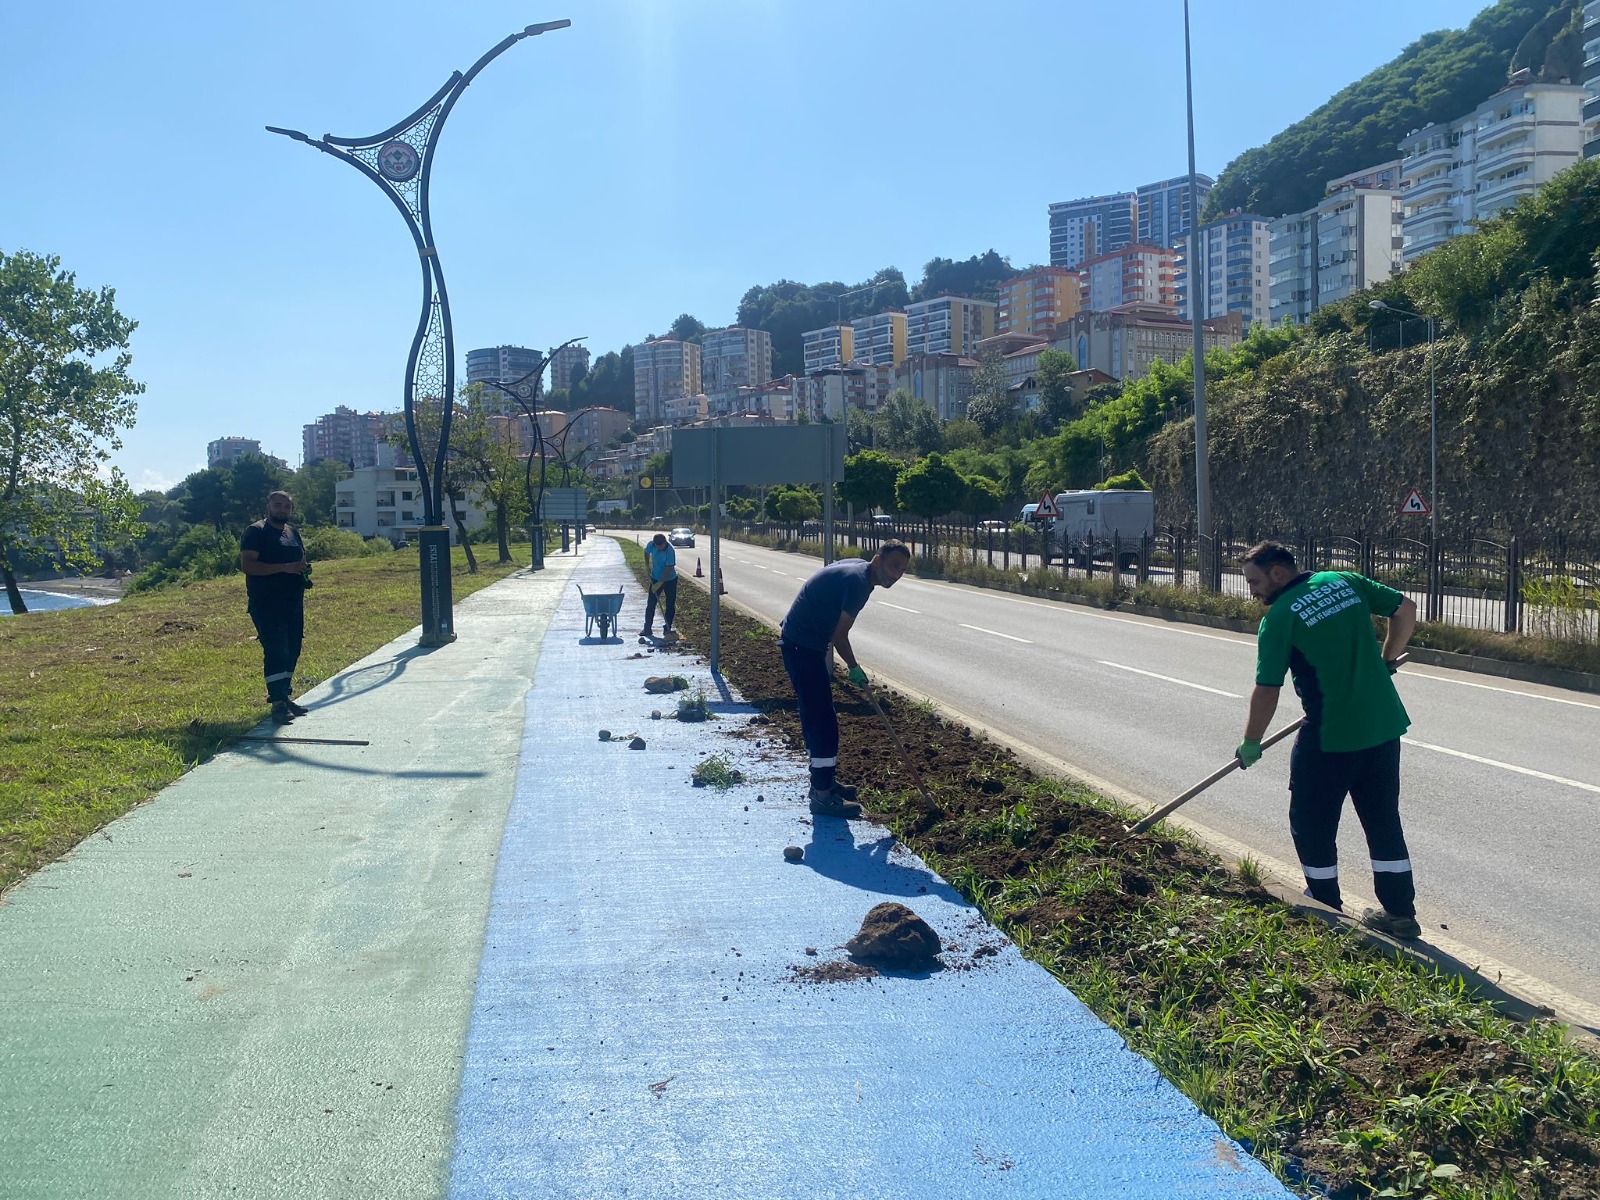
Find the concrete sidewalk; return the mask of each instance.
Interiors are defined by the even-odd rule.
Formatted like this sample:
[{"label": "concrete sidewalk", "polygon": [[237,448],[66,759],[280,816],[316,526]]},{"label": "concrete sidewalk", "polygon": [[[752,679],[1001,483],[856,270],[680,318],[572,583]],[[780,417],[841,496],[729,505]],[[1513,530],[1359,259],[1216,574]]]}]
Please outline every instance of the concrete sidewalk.
[{"label": "concrete sidewalk", "polygon": [[[625,590],[622,630],[639,628],[643,596],[611,541],[596,538],[581,557],[489,587],[458,607],[460,642],[427,654],[405,637],[320,688],[294,735],[369,738],[369,748],[279,746],[226,752],[17,889],[0,910],[0,1197],[294,1196],[299,1197],[1261,1197],[1288,1193],[1041,968],[1030,963],[881,827],[808,817],[802,766],[792,756],[735,736],[751,710],[716,698],[703,663],[620,640],[588,640],[574,580],[591,592]],[[829,984],[805,979],[806,969],[845,962],[841,945],[883,898],[913,906],[946,940],[945,970]],[[676,703],[642,691],[645,676],[672,672],[707,687],[721,719],[701,726],[649,718]],[[725,791],[690,787],[691,770],[709,753],[726,753],[748,781]],[[598,741],[598,729],[642,735],[645,749]],[[805,846],[804,863],[784,863],[785,844]]]}]

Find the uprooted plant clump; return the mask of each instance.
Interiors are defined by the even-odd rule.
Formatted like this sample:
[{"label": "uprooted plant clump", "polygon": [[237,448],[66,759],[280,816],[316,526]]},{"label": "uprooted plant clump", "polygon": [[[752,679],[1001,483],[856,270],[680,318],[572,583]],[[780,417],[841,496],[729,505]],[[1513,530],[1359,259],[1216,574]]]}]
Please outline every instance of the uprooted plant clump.
[{"label": "uprooted plant clump", "polygon": [[[1008,933],[1024,952],[1047,967],[1225,1129],[1297,1189],[1308,1195],[1575,1200],[1600,1199],[1600,1059],[1549,1023],[1519,1024],[1470,996],[1460,982],[1369,946],[1352,932],[1297,913],[1166,828],[1119,843],[1128,813],[1078,783],[1037,776],[1001,747],[940,719],[931,707],[887,695],[882,700],[937,803],[928,812],[864,699],[842,684],[836,692],[841,729],[840,775],[858,784],[866,807]],[[802,748],[794,697],[770,630],[724,607],[721,642],[723,672],[770,723],[745,729]],[[690,646],[708,645],[707,597],[687,588],[680,595],[677,626]]]}]

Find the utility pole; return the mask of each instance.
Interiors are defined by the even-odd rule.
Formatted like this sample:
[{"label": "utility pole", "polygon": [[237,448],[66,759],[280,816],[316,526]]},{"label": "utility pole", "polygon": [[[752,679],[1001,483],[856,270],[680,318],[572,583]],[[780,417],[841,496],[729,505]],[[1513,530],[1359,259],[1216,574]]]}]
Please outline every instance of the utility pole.
[{"label": "utility pole", "polygon": [[[1212,532],[1204,369],[1204,354],[1201,297],[1205,283],[1205,271],[1200,252],[1200,217],[1197,182],[1193,108],[1189,2],[1184,0],[1184,30],[1190,218],[1188,268],[1188,296],[1192,329],[1194,383],[1194,403],[1197,531],[1203,545],[1208,544]],[[1208,570],[1202,570],[1208,587],[1215,585]]]}]

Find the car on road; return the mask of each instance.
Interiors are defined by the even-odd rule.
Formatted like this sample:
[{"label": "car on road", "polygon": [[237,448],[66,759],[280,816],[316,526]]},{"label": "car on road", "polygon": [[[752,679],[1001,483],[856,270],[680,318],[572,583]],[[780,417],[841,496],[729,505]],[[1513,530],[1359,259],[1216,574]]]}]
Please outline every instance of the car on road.
[{"label": "car on road", "polygon": [[984,532],[1003,533],[1009,528],[1008,524],[1002,520],[986,520],[979,523],[978,529]]},{"label": "car on road", "polygon": [[677,527],[672,529],[669,535],[669,541],[672,546],[693,548],[695,544],[695,535],[692,529],[688,527]]},{"label": "car on road", "polygon": [[895,523],[895,517],[891,514],[886,514],[880,513],[873,516],[872,520],[874,525],[878,527],[892,527]]}]

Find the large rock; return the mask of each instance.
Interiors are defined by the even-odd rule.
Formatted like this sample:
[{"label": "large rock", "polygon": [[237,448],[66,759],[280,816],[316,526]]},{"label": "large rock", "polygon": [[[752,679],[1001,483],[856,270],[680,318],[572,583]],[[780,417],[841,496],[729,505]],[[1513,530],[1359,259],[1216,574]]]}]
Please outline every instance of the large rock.
[{"label": "large rock", "polygon": [[857,935],[847,942],[845,948],[852,956],[894,966],[913,967],[930,965],[941,950],[941,944],[937,934],[925,921],[904,905],[886,901],[875,906],[868,912]]}]

